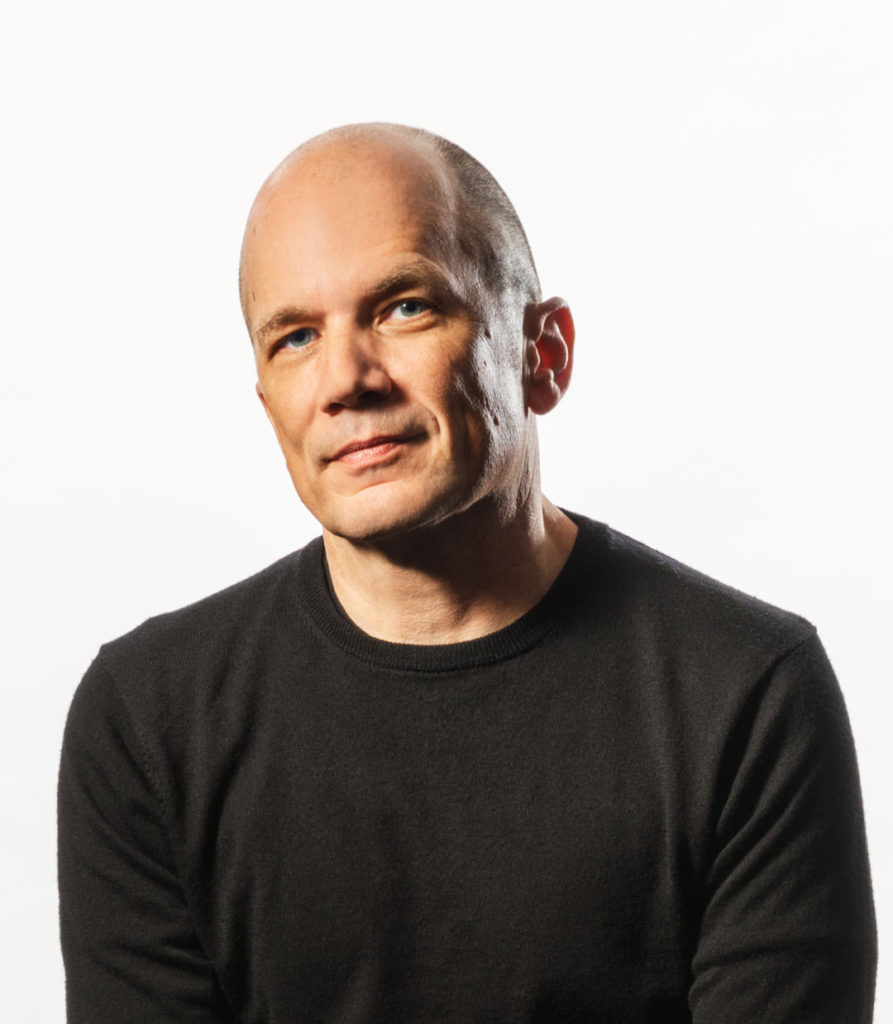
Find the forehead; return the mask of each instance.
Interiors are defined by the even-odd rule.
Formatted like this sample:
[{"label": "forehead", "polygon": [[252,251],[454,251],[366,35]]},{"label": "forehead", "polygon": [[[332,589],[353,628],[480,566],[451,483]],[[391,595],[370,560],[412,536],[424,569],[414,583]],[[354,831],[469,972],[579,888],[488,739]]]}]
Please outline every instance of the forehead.
[{"label": "forehead", "polygon": [[243,246],[243,296],[248,316],[280,298],[283,289],[360,285],[365,270],[374,275],[388,259],[417,253],[448,267],[459,250],[456,191],[448,171],[428,154],[417,150],[339,144],[289,160],[269,178],[252,209]]}]

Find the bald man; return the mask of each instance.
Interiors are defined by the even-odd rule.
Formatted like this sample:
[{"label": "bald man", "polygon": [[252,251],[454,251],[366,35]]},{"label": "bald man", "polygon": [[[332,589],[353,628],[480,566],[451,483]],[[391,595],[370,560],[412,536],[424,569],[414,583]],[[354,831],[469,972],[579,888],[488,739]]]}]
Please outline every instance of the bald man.
[{"label": "bald man", "polygon": [[514,209],[490,174],[464,151],[435,135],[394,125],[359,125],[328,132],[293,152],[264,184],[248,218],[240,274],[241,298],[257,364],[257,391],[299,497],[321,524],[322,537],[242,583],[182,610],[155,618],[102,649],[75,694],[66,729],[59,786],[61,924],[70,1022],[438,1022],[865,1022],[871,1018],[875,955],[873,913],[855,759],[841,694],[812,625],[715,582],[594,521],[560,510],[541,495],[535,418],[554,409],[570,382],[575,327],[565,301],[542,298],[530,250]]}]

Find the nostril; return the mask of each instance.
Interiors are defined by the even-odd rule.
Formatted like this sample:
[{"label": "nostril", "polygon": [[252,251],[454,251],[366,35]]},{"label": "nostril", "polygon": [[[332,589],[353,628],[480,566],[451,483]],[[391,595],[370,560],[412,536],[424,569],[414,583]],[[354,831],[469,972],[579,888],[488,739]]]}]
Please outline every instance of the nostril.
[{"label": "nostril", "polygon": [[387,402],[394,389],[393,384],[389,376],[383,369],[376,367],[356,376],[353,380],[346,382],[341,386],[333,386],[328,389],[329,400],[326,404],[330,407],[367,408],[381,405]]},{"label": "nostril", "polygon": [[323,357],[320,366],[324,407],[352,407],[380,404],[391,393],[392,383],[374,340],[361,333],[346,332],[338,335],[330,333],[327,344],[321,353]]}]

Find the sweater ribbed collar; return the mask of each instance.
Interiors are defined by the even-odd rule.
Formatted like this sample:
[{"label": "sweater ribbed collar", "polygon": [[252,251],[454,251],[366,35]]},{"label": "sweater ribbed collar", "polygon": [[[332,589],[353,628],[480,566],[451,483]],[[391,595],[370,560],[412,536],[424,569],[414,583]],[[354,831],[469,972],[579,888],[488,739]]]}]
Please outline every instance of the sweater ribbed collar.
[{"label": "sweater ribbed collar", "polygon": [[379,668],[417,672],[446,672],[465,671],[512,658],[538,644],[575,605],[592,572],[593,565],[605,545],[606,527],[578,515],[567,513],[579,527],[578,534],[568,559],[547,593],[531,610],[504,628],[476,639],[449,644],[436,645],[392,643],[369,636],[350,621],[337,603],[329,583],[322,537],[316,538],[299,553],[297,578],[299,607],[315,628],[330,642],[349,655]]}]

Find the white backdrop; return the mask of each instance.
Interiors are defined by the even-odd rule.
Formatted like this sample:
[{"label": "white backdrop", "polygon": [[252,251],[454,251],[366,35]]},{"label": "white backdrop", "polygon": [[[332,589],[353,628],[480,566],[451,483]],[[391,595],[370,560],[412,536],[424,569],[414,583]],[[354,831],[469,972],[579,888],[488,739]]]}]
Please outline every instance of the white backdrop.
[{"label": "white backdrop", "polygon": [[[531,4],[460,0],[449,5],[300,3],[179,0],[33,0],[5,18],[2,48],[3,353],[2,396],[2,677],[3,915],[0,963],[5,1019],[42,1023],[62,1020],[63,980],[57,945],[54,800],[60,735],[71,693],[98,646],[153,613],[186,603],[252,572],[312,537],[316,527],[296,501],[253,389],[253,370],[234,285],[241,228],[254,192],[275,162],[306,136],[346,120],[395,120],[429,127],[464,145],[491,168],[513,198],[529,232],[546,290],[568,298],[578,319],[577,367],[570,395],[542,425],[545,489],[555,501],[603,520],[744,590],[799,612],[817,623],[846,695],[860,758],[882,941],[891,934],[890,667],[893,662],[890,451],[893,236],[891,7],[857,0],[613,2]],[[893,957],[883,948],[877,1021],[893,1020]]]}]

